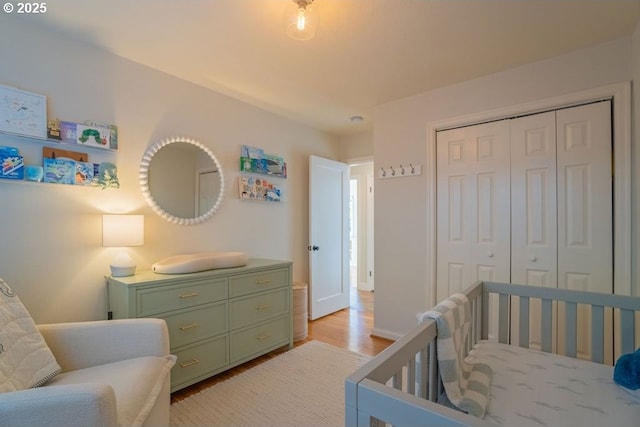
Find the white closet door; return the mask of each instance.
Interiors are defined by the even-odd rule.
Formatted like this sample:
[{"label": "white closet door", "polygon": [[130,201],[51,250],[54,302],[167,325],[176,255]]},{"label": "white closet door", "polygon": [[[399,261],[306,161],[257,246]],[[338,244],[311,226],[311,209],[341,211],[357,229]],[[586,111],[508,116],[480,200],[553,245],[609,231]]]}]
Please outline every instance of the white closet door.
[{"label": "white closet door", "polygon": [[509,281],[510,256],[509,239],[509,142],[508,121],[497,122],[438,132],[436,150],[437,160],[437,288],[436,293],[439,300],[462,290],[477,280]]},{"label": "white closet door", "polygon": [[[556,288],[558,267],[557,249],[556,158],[556,115],[554,111],[517,118],[510,121],[511,151],[511,212],[511,283]],[[540,315],[541,311],[541,302],[533,299],[530,303],[530,317],[529,336],[519,336],[519,298],[513,298],[512,303],[513,316],[511,342],[519,343],[521,339],[532,348],[541,349]]]},{"label": "white closet door", "polygon": [[557,151],[558,173],[558,262],[559,266],[558,287],[562,288],[609,293],[613,291],[613,265],[612,168],[611,109],[610,102],[601,102],[557,111],[558,147]]},{"label": "white closet door", "polygon": [[[558,147],[557,151],[558,175],[558,288],[609,293],[613,293],[613,259],[612,160],[611,102],[601,102],[557,111]],[[577,323],[584,326],[578,330],[576,350],[579,357],[589,357],[591,349],[590,332],[590,315],[580,306],[577,311]],[[567,348],[563,327],[558,329],[558,352],[564,353]],[[605,360],[610,362],[612,354],[605,354]],[[564,317],[564,308],[560,307],[560,318]],[[606,320],[610,322],[609,312]]]},{"label": "white closet door", "polygon": [[511,201],[512,205],[511,264],[511,283],[557,288],[557,238],[556,175],[556,141],[555,112],[548,112],[511,120]]},{"label": "white closet door", "polygon": [[[575,107],[511,120],[512,166],[512,249],[511,282],[529,285],[606,292],[612,292],[613,274],[611,147],[610,106],[608,102]],[[580,326],[575,349],[579,357],[590,357],[590,316],[583,308],[577,307],[577,321]],[[530,310],[529,338],[521,337],[531,347],[540,349],[540,302],[532,300]],[[563,354],[568,348],[564,331],[565,307],[561,305],[553,308],[558,314],[558,324],[554,323],[553,350]],[[516,297],[512,303],[514,315],[511,342],[520,343],[521,338],[517,332],[519,306]]]},{"label": "white closet door", "polygon": [[[613,289],[613,234],[611,102],[600,102],[515,119],[438,132],[437,139],[437,286],[436,293],[438,301],[463,289],[476,280],[494,280],[537,286],[554,287],[611,293]],[[579,327],[576,346],[577,357],[590,355],[590,317],[578,306],[576,320]],[[532,301],[529,337],[511,335],[512,342],[519,343],[521,339],[532,347],[540,347],[540,301]],[[567,345],[564,329],[565,306],[561,304],[553,309],[559,315],[553,338],[553,350],[563,353],[574,345]],[[515,315],[519,311],[518,300],[512,306]],[[495,327],[494,320],[490,319],[490,332]],[[606,322],[612,321],[608,312]],[[605,362],[612,356],[605,354]]]}]

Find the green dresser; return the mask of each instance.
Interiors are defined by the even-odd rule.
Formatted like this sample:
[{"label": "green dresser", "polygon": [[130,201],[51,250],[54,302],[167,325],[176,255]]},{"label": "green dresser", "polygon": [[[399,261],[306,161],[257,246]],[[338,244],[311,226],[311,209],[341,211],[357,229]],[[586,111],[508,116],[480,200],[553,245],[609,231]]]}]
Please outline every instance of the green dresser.
[{"label": "green dresser", "polygon": [[144,271],[130,277],[109,277],[108,282],[109,315],[114,319],[145,317],[155,317],[164,319],[168,326],[172,353],[179,358],[171,373],[171,388],[173,392],[283,346],[293,347],[292,288],[292,262],[258,259],[250,259],[248,264],[242,267],[212,270],[196,273],[167,275]]}]

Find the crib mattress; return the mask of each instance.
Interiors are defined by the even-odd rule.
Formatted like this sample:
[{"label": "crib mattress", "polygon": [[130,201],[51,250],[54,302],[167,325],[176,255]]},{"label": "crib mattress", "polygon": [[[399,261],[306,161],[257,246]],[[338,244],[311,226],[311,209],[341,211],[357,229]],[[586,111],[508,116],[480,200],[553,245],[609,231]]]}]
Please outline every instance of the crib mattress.
[{"label": "crib mattress", "polygon": [[496,343],[481,341],[468,356],[468,361],[486,363],[494,370],[490,390],[490,399],[484,419],[500,425],[526,427],[532,426],[575,427],[595,426],[640,427],[640,398],[613,382],[613,367],[524,348]]}]

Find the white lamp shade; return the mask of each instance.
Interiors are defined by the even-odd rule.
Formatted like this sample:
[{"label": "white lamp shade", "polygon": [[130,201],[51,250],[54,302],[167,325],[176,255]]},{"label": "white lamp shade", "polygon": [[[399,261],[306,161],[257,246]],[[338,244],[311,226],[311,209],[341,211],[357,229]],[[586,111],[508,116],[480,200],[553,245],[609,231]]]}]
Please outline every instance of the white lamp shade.
[{"label": "white lamp shade", "polygon": [[144,244],[144,215],[103,215],[102,220],[102,234],[103,246],[108,247],[121,247],[140,246]]},{"label": "white lamp shade", "polygon": [[[140,246],[144,244],[144,215],[103,215],[102,220],[102,232],[103,246],[110,247],[121,247]],[[135,275],[136,266],[135,262],[128,253],[124,250],[118,253],[110,265],[112,275],[116,277]]]}]

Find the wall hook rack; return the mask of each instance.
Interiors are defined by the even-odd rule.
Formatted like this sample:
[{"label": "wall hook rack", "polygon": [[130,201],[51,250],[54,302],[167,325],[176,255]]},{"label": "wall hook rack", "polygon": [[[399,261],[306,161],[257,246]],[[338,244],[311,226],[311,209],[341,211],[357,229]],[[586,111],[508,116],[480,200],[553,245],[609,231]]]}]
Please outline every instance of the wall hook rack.
[{"label": "wall hook rack", "polygon": [[419,164],[408,163],[410,164],[403,164],[396,166],[380,167],[377,172],[378,178],[384,179],[391,178],[405,177],[421,175],[422,171],[422,166]]}]

